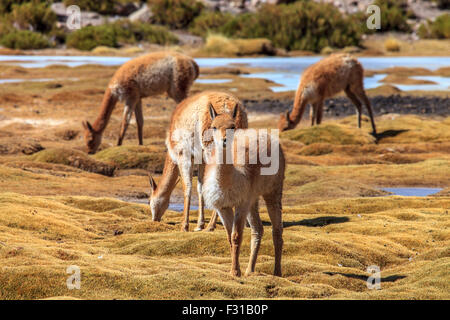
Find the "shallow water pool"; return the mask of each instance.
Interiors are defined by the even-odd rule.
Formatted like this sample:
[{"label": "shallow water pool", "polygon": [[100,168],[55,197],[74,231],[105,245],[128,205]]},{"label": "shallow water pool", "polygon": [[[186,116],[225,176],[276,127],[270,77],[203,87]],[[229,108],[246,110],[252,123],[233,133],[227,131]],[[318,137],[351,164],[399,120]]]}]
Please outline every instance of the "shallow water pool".
[{"label": "shallow water pool", "polygon": [[425,197],[439,192],[443,189],[441,188],[426,188],[414,187],[410,187],[408,188],[383,188],[381,189],[385,191],[392,192],[394,196],[395,195],[402,196],[412,196]]}]

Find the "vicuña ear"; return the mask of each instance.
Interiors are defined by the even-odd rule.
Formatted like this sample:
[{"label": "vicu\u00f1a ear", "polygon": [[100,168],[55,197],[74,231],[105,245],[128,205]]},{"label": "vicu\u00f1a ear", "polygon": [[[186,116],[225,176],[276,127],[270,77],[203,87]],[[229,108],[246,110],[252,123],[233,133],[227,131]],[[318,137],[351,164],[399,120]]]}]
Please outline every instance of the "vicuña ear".
[{"label": "vicu\u00f1a ear", "polygon": [[212,120],[214,120],[217,115],[217,114],[214,108],[210,102],[209,104],[209,112]]},{"label": "vicu\u00f1a ear", "polygon": [[237,115],[238,109],[238,105],[236,105],[233,111],[233,113],[232,117],[235,119]]},{"label": "vicu\u00f1a ear", "polygon": [[87,129],[92,132],[94,131],[91,125],[88,121],[83,121],[82,123],[84,128]]},{"label": "vicu\u00f1a ear", "polygon": [[157,188],[156,182],[154,180],[151,175],[148,175],[149,179],[149,182],[152,190],[155,191]]}]

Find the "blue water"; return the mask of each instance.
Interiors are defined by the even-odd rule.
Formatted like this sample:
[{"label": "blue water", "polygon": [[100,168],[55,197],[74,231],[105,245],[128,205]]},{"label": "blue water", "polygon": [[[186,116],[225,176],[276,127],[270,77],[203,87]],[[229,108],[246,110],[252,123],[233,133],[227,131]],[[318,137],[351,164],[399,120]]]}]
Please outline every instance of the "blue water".
[{"label": "blue water", "polygon": [[207,84],[217,84],[228,83],[232,81],[231,79],[198,79],[197,78],[196,83]]},{"label": "blue water", "polygon": [[444,91],[450,89],[450,77],[430,76],[412,76],[409,78],[420,80],[427,80],[432,81],[437,83],[435,84],[425,84],[401,85],[395,84],[395,86],[401,90],[405,91],[412,90],[440,90]]},{"label": "blue water", "polygon": [[[54,81],[58,80],[58,79],[46,78],[41,78],[37,79],[0,79],[0,84],[9,83],[15,83],[31,81],[34,82],[41,82]],[[71,78],[69,79],[59,79],[60,80],[70,80],[74,81],[79,80],[75,78]]]},{"label": "blue water", "polygon": [[412,187],[410,188],[382,188],[382,190],[386,191],[391,192],[395,195],[404,196],[415,196],[426,197],[426,196],[434,194],[441,191],[443,189],[441,188],[422,188]]},{"label": "blue water", "polygon": [[[253,74],[249,75],[242,75],[242,77],[257,77],[267,79],[274,82],[279,85],[271,88],[275,92],[296,90],[301,74],[310,65],[323,58],[319,56],[312,57],[271,57],[249,58],[198,58],[196,60],[200,67],[220,67],[238,65],[244,65],[256,68],[268,68],[274,71]],[[43,67],[56,64],[74,67],[89,64],[96,64],[108,66],[115,66],[120,65],[131,59],[130,57],[73,56],[0,56],[0,62],[17,65],[27,68],[32,68]],[[450,65],[450,57],[362,57],[358,59],[363,65],[365,69],[372,70],[378,70],[393,67],[420,67],[433,70]],[[428,77],[421,76],[416,79],[429,79],[437,83],[436,85],[395,85],[402,90],[449,90],[450,82],[450,78],[436,76]],[[375,75],[374,77],[365,77],[365,87],[369,89],[382,84],[378,81],[385,77],[382,75]],[[216,82],[222,79],[198,79],[199,83],[207,83],[212,84],[225,82]]]},{"label": "blue water", "polygon": [[[245,64],[251,67],[266,68],[277,70],[281,70],[299,73],[307,67],[323,58],[318,55],[313,57],[272,57],[250,58],[197,58],[196,60],[200,67],[213,67]],[[113,65],[120,65],[131,59],[130,57],[113,57],[91,56],[28,56],[0,55],[0,62],[5,62],[26,67],[42,67],[55,64],[71,66],[72,67],[86,64]],[[392,67],[422,67],[431,70],[435,70],[441,67],[450,65],[450,57],[360,57],[359,60],[363,65],[367,69],[377,70]]]},{"label": "blue water", "polygon": [[[140,199],[136,198],[118,198],[119,200],[131,203],[136,203],[149,205],[149,200],[144,198]],[[171,202],[170,204],[169,202],[168,210],[170,210],[178,212],[182,212],[184,208],[184,204],[183,203]],[[190,210],[198,210],[198,206],[190,204]]]}]

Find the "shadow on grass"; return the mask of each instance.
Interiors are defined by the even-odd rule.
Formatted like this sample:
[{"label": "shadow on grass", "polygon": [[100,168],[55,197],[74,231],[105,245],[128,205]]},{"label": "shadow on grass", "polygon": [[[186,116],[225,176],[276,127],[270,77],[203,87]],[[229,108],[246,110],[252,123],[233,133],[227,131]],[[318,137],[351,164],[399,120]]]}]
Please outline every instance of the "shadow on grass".
[{"label": "shadow on grass", "polygon": [[[323,273],[331,276],[336,275],[341,275],[346,277],[349,278],[357,279],[365,281],[369,278],[369,276],[354,274],[347,273],[333,272],[325,272]],[[382,283],[383,282],[394,282],[401,279],[406,278],[406,276],[402,275],[392,275],[380,279]]]},{"label": "shadow on grass", "polygon": [[[332,224],[345,223],[351,220],[347,217],[343,217],[326,216],[310,219],[306,219],[299,221],[283,222],[283,228],[286,228],[294,226],[320,227]],[[263,226],[270,226],[272,225],[270,221],[262,221]],[[180,222],[172,222],[168,221],[167,224],[172,225],[176,225]],[[217,221],[217,225],[223,225],[219,217]],[[197,220],[193,221],[189,222],[197,224]],[[246,227],[250,227],[247,221]]]},{"label": "shadow on grass", "polygon": [[394,137],[404,132],[410,131],[407,129],[402,129],[400,130],[386,130],[375,135],[374,136],[376,139],[376,143],[385,138],[392,137]]},{"label": "shadow on grass", "polygon": [[[283,227],[286,228],[294,226],[320,227],[332,224],[344,223],[349,221],[350,219],[346,217],[345,217],[323,216],[325,217],[321,217],[310,219],[305,219],[300,221],[284,222],[283,223]],[[263,221],[263,225],[266,226],[271,226],[270,222]]]}]

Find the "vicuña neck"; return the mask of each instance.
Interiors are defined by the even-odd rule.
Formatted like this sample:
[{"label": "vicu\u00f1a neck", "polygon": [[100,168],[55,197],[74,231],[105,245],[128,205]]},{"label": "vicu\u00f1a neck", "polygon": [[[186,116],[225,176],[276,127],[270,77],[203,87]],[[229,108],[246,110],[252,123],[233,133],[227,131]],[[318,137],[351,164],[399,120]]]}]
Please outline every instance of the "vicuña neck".
[{"label": "vicu\u00f1a neck", "polygon": [[157,196],[165,199],[169,199],[171,194],[177,183],[179,175],[179,171],[177,166],[172,160],[167,153],[166,157],[162,177],[158,186],[157,191]]},{"label": "vicu\u00f1a neck", "polygon": [[297,90],[296,96],[295,97],[293,109],[289,115],[289,119],[291,123],[292,121],[296,126],[300,121],[303,113],[306,106],[302,98],[302,90]]},{"label": "vicu\u00f1a neck", "polygon": [[98,116],[92,125],[93,129],[97,132],[102,133],[105,129],[108,123],[115,106],[117,99],[112,95],[111,91],[108,87],[105,92],[101,106],[100,114]]}]

